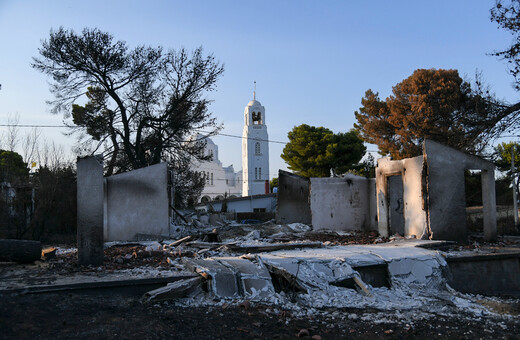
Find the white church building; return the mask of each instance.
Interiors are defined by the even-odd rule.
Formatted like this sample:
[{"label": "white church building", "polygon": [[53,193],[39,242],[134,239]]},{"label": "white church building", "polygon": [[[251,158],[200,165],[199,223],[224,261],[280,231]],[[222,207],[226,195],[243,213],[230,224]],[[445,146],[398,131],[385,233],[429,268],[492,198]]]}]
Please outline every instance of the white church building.
[{"label": "white church building", "polygon": [[224,167],[220,161],[218,155],[218,146],[209,138],[206,139],[206,153],[213,156],[212,161],[198,162],[194,167],[205,174],[205,186],[202,192],[200,201],[204,203],[209,201],[220,200],[227,198],[268,194],[269,192],[269,150],[267,129],[265,115],[265,109],[260,102],[256,100],[256,93],[253,93],[253,100],[248,103],[244,112],[244,126],[242,138],[242,171],[235,172],[233,166]]},{"label": "white church building", "polygon": [[198,162],[195,166],[197,170],[203,173],[205,178],[205,186],[201,196],[200,201],[204,203],[209,201],[220,200],[227,198],[241,197],[242,181],[242,171],[235,172],[233,165],[224,167],[218,157],[218,147],[210,138],[206,138],[206,147],[205,154],[213,157],[211,161]]}]

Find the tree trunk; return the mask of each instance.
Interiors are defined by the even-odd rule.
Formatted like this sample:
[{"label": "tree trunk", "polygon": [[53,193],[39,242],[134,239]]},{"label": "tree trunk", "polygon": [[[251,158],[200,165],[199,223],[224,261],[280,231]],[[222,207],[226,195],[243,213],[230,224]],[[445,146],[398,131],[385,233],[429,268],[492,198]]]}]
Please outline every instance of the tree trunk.
[{"label": "tree trunk", "polygon": [[41,258],[42,247],[39,241],[20,240],[8,239],[0,239],[0,261],[11,261],[15,262],[28,263],[33,262]]}]

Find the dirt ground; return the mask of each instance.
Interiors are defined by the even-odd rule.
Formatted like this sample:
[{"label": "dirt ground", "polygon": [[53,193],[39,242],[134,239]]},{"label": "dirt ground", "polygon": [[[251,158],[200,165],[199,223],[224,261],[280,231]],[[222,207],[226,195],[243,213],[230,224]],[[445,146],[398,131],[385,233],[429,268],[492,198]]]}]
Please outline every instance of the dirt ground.
[{"label": "dirt ground", "polygon": [[[142,303],[137,296],[100,295],[69,293],[47,293],[43,294],[21,294],[0,296],[0,339],[48,339],[52,338],[91,339],[111,338],[120,339],[160,339],[164,338],[183,339],[290,339],[294,338],[325,339],[372,339],[376,338],[395,339],[520,339],[520,320],[499,321],[484,318],[468,321],[461,317],[434,316],[410,325],[405,322],[378,323],[373,320],[379,316],[375,310],[327,309],[317,315],[297,318],[292,316],[291,311],[278,311],[269,306],[245,303],[235,306],[177,308],[170,302]],[[394,314],[400,312],[387,312],[390,318]]]}]

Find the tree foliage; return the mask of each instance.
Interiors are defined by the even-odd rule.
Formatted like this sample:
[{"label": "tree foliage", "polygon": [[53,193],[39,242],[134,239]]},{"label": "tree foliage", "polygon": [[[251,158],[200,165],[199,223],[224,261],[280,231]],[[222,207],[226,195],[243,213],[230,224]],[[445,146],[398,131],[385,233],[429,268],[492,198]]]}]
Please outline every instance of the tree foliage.
[{"label": "tree foliage", "polygon": [[207,108],[211,101],[204,96],[210,91],[214,90],[218,79],[223,74],[223,67],[212,55],[204,56],[201,47],[190,53],[184,49],[165,51],[160,47],[139,46],[131,50],[124,41],[115,41],[111,34],[95,29],[84,29],[81,34],[60,27],[57,31],[51,31],[49,39],[42,42],[39,59],[34,57],[32,67],[52,78],[51,90],[55,97],[50,103],[54,113],[62,112],[67,117],[71,115],[74,123],[71,128],[91,137],[80,144],[80,150],[88,149],[92,153],[92,148],[87,147],[89,142],[95,141],[94,150],[103,146],[107,160],[107,174],[139,168],[158,163],[166,159],[174,166],[190,164],[185,159],[206,159],[203,153],[205,144],[203,140],[187,140],[197,130],[207,130],[209,135],[216,133],[219,127]]},{"label": "tree foliage", "polygon": [[19,184],[27,179],[29,174],[29,170],[21,155],[13,151],[0,150],[0,183],[5,182],[9,183],[13,185]]},{"label": "tree foliage", "polygon": [[284,148],[281,157],[288,165],[289,169],[302,176],[309,177],[328,177],[331,173],[331,169],[335,173],[343,173],[356,166],[365,153],[366,149],[356,130],[352,130],[346,133],[341,133],[335,134],[329,129],[322,127],[316,127],[303,124],[294,128],[288,134],[289,142]]},{"label": "tree foliage", "polygon": [[[516,0],[496,0],[496,4],[491,10],[491,20],[496,22],[500,28],[504,29],[510,33],[513,37],[511,45],[504,50],[494,52],[491,54],[507,61],[510,72],[514,78],[514,87],[518,92],[520,89],[520,1]],[[501,108],[503,118],[497,126],[497,130],[501,132],[506,131],[511,133],[518,129],[520,125],[520,101],[512,104],[504,103]]]},{"label": "tree foliage", "polygon": [[[503,172],[508,180],[511,181],[513,177],[513,174],[518,172],[517,170],[520,165],[520,144],[517,142],[502,142],[495,147],[494,152],[495,159],[494,162],[498,170]],[[519,183],[519,178],[517,175],[516,184],[516,188],[517,192],[520,192]],[[513,157],[514,159],[514,167],[513,171],[511,168]]]},{"label": "tree foliage", "polygon": [[463,81],[456,70],[430,69],[418,69],[409,77],[394,86],[391,95],[384,100],[380,99],[378,94],[369,89],[362,100],[362,106],[355,114],[357,121],[355,125],[364,141],[377,145],[383,155],[389,154],[395,159],[417,156],[421,153],[422,143],[425,137],[473,154],[482,150],[493,136],[496,123],[502,118],[498,102],[484,87],[477,76],[474,90],[467,81]]},{"label": "tree foliage", "polygon": [[[516,174],[518,168],[520,165],[520,144],[517,142],[502,142],[495,147],[495,164],[500,171],[504,172],[505,178],[509,181],[511,181],[513,177],[513,173],[511,170],[511,163],[513,156],[514,158],[515,169],[513,170]],[[517,176],[515,183],[517,193],[520,193],[520,176]]]},{"label": "tree foliage", "polygon": [[518,90],[520,90],[520,61],[519,57],[520,47],[520,1],[516,0],[496,0],[495,7],[491,9],[491,20],[496,22],[499,26],[499,27],[508,31],[513,35],[513,40],[511,46],[502,51],[496,51],[492,54],[504,59],[508,62],[509,68],[511,73],[515,79],[514,87]]}]

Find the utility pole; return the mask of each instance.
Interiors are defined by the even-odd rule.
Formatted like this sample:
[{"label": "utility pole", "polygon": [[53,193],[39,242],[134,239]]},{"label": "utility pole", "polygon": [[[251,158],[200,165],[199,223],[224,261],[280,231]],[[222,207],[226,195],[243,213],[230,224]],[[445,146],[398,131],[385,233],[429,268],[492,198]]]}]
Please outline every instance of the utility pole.
[{"label": "utility pole", "polygon": [[519,223],[518,209],[517,198],[517,194],[516,189],[517,191],[516,180],[516,174],[514,160],[514,147],[512,147],[511,152],[511,158],[512,156],[511,163],[512,184],[513,190],[513,201],[514,199],[513,205],[514,213],[513,211],[514,217],[514,222],[516,227]]}]

